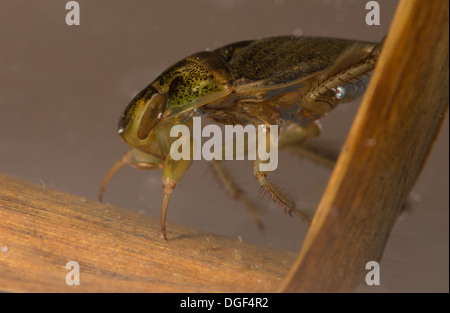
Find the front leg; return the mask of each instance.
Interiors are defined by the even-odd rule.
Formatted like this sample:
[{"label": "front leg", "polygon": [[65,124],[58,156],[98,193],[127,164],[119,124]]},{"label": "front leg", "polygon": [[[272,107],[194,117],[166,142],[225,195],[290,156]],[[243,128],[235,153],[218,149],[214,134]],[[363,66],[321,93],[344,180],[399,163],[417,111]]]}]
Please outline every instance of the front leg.
[{"label": "front leg", "polygon": [[160,221],[162,234],[165,240],[167,240],[166,229],[166,221],[167,211],[169,200],[171,195],[178,183],[183,177],[189,169],[192,164],[192,156],[187,160],[179,159],[181,160],[173,160],[170,154],[169,154],[166,159],[164,164],[162,180],[163,192],[163,199],[161,207]]},{"label": "front leg", "polygon": [[160,157],[155,156],[144,153],[136,149],[132,148],[123,155],[120,160],[115,163],[108,172],[103,181],[100,188],[99,195],[99,201],[102,202],[104,192],[109,182],[114,175],[124,166],[128,164],[132,167],[140,169],[155,169],[162,168],[164,160]]}]

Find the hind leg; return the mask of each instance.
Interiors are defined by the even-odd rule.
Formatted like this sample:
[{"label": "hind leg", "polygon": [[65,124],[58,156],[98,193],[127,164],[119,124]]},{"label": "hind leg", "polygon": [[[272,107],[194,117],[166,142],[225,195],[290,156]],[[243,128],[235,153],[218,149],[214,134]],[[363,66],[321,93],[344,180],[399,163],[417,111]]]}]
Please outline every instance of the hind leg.
[{"label": "hind leg", "polygon": [[223,165],[221,161],[216,160],[212,159],[211,163],[214,171],[222,184],[227,190],[231,197],[239,201],[243,204],[254,220],[258,227],[261,231],[264,227],[263,223],[258,214],[257,210],[247,198],[244,192],[237,184],[229,173]]},{"label": "hind leg", "polygon": [[336,163],[337,157],[331,153],[322,151],[308,146],[304,144],[307,139],[318,137],[321,132],[321,128],[319,122],[317,121],[311,124],[307,127],[302,127],[294,124],[289,126],[289,128],[284,130],[280,138],[279,144],[279,148],[284,149],[301,156],[309,159],[314,162],[332,169]]},{"label": "hind leg", "polygon": [[[278,150],[278,134],[272,134],[273,130],[268,127],[265,133],[265,140],[261,140],[264,138],[258,138],[258,149],[258,153],[254,162],[254,175],[258,182],[261,186],[261,190],[269,195],[272,200],[274,201],[290,215],[295,214],[308,223],[312,220],[308,216],[296,208],[296,204],[286,196],[272,183],[267,178],[268,172],[274,170],[278,162],[278,153],[271,154],[273,149]],[[269,155],[259,154],[264,150],[270,152]],[[261,143],[263,147],[259,146]],[[263,160],[260,158],[266,158]]]},{"label": "hind leg", "polygon": [[278,204],[280,208],[284,209],[284,211],[290,215],[293,213],[309,224],[311,223],[311,218],[307,215],[301,211],[297,209],[295,203],[287,197],[272,183],[267,179],[267,172],[260,170],[260,165],[261,161],[259,159],[254,162],[254,175],[258,182],[261,186],[261,190],[269,195],[272,200]]}]

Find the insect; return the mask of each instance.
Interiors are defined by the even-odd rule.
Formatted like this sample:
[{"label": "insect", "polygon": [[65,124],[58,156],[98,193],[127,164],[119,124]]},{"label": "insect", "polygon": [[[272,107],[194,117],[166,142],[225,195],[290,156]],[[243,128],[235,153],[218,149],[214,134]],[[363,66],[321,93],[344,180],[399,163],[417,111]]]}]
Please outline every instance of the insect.
[{"label": "insect", "polygon": [[[169,149],[175,139],[170,136],[171,126],[182,124],[192,130],[193,116],[203,115],[217,123],[228,125],[278,125],[279,148],[299,147],[306,139],[320,135],[318,120],[340,103],[352,100],[362,95],[377,61],[382,45],[378,43],[316,37],[279,36],[252,41],[244,41],[230,44],[212,51],[205,51],[194,54],[174,64],[131,100],[120,119],[117,132],[131,148],[109,171],[102,184],[99,197],[101,201],[106,185],[114,174],[125,164],[141,169],[162,169],[163,199],[160,218],[162,235],[166,239],[166,215],[170,195],[191,165],[192,159],[173,160]],[[262,189],[287,212],[304,217],[291,201],[280,192],[267,178],[267,172],[259,170],[260,158],[254,161],[254,174]],[[250,211],[259,225],[261,224],[248,200],[218,160],[212,160],[213,167],[221,181],[233,197],[241,201]]]}]

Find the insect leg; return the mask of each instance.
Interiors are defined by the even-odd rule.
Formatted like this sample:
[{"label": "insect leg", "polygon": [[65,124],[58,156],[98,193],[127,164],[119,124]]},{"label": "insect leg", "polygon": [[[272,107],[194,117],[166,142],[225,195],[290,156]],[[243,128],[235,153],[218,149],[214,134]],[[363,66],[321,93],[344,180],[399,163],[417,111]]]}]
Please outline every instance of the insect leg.
[{"label": "insect leg", "polygon": [[362,95],[369,81],[369,77],[375,66],[381,49],[382,44],[372,43],[356,43],[351,46],[343,53],[339,57],[330,67],[323,71],[318,79],[313,84],[311,89],[306,93],[302,102],[303,107],[319,114],[325,114],[335,107],[338,103],[347,102]]},{"label": "insect leg", "polygon": [[302,144],[305,140],[316,137],[320,136],[321,132],[321,126],[319,121],[315,121],[309,125],[305,127],[300,126],[296,124],[291,124],[282,131],[281,136],[279,142],[279,147],[283,147],[291,145],[297,145]]},{"label": "insect leg", "polygon": [[164,192],[163,197],[160,220],[163,237],[167,240],[166,229],[166,221],[167,209],[170,197],[177,184],[182,178],[189,169],[192,164],[192,158],[185,160],[182,159],[178,160],[173,160],[169,153],[164,164],[162,180],[163,192]]},{"label": "insect leg", "polygon": [[304,144],[307,139],[319,136],[322,131],[318,120],[307,127],[302,127],[295,124],[290,125],[289,127],[282,132],[279,143],[279,148],[285,149],[291,152],[307,158],[314,162],[332,169],[336,162],[337,156],[328,152],[322,151],[316,148],[310,147]]},{"label": "insect leg", "polygon": [[135,168],[142,169],[153,169],[162,167],[159,163],[161,162],[157,157],[143,153],[135,149],[130,149],[122,156],[120,160],[115,163],[108,172],[103,181],[100,188],[99,195],[99,201],[102,202],[104,192],[108,184],[111,179],[121,168],[127,164]]},{"label": "insect leg", "polygon": [[312,147],[308,146],[304,144],[302,145],[290,145],[283,147],[285,149],[293,153],[306,158],[320,165],[322,165],[330,169],[333,169],[335,164],[337,160],[337,157],[327,152],[321,151]]},{"label": "insect leg", "polygon": [[231,197],[241,202],[253,218],[259,229],[262,230],[264,227],[263,223],[258,214],[255,208],[245,195],[244,191],[240,188],[223,165],[221,161],[212,159],[211,163],[213,168],[217,176],[223,185],[229,193]]},{"label": "insect leg", "polygon": [[273,200],[290,215],[293,213],[309,224],[311,223],[311,218],[304,213],[297,209],[295,203],[291,201],[267,179],[267,172],[259,170],[261,161],[258,158],[254,163],[254,175],[258,181],[261,186],[262,190],[267,193],[271,198]]},{"label": "insect leg", "polygon": [[99,195],[99,201],[102,202],[104,192],[108,184],[111,179],[124,165],[128,163],[129,155],[129,151],[127,151],[122,157],[121,159],[114,164],[108,172],[103,181],[100,188]]}]

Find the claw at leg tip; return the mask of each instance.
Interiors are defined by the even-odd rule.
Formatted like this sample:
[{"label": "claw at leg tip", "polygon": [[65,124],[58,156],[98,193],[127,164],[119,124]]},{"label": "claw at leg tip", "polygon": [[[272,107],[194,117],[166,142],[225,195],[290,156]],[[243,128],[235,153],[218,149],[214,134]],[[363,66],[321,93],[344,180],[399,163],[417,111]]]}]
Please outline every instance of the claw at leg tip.
[{"label": "claw at leg tip", "polygon": [[163,238],[167,241],[168,239],[166,234],[166,230],[165,229],[161,229],[162,234]]}]

